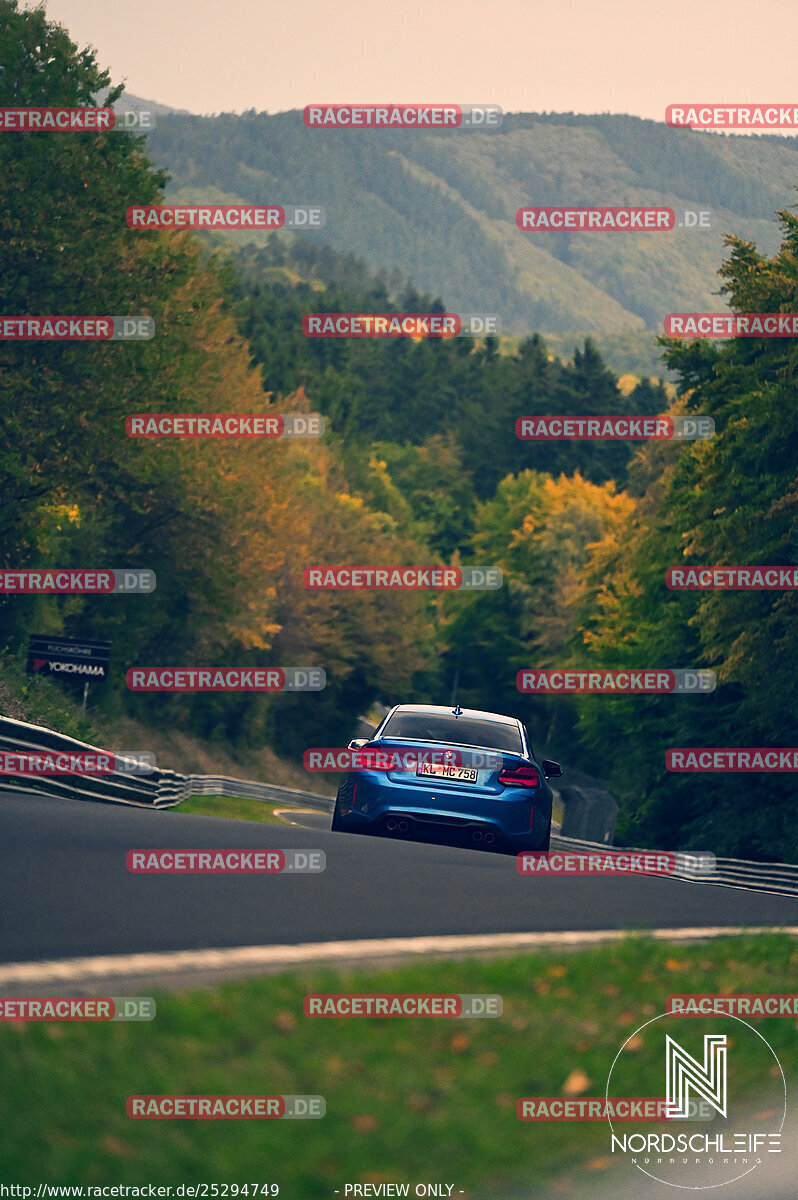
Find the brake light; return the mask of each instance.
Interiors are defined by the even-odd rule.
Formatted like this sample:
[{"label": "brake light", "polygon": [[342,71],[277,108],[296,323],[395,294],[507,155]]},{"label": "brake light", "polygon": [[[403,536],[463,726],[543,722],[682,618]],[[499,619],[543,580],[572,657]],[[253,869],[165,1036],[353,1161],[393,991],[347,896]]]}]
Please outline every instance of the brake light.
[{"label": "brake light", "polygon": [[540,777],[538,771],[533,767],[523,765],[513,768],[502,768],[497,781],[505,786],[510,786],[530,788],[536,788],[540,786]]},{"label": "brake light", "polygon": [[396,766],[396,757],[393,752],[371,748],[366,748],[358,751],[354,754],[352,765],[357,769],[388,772],[394,770]]}]

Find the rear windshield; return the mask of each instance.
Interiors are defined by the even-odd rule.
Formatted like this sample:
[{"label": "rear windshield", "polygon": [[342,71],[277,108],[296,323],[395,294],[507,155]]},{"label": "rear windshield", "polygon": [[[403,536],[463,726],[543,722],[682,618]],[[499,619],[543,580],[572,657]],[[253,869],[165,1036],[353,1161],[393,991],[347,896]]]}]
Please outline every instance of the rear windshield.
[{"label": "rear windshield", "polygon": [[414,740],[426,742],[440,742],[495,749],[519,754],[523,753],[521,737],[517,726],[504,723],[465,717],[456,718],[450,715],[398,712],[391,717],[380,733],[380,738],[393,738]]}]

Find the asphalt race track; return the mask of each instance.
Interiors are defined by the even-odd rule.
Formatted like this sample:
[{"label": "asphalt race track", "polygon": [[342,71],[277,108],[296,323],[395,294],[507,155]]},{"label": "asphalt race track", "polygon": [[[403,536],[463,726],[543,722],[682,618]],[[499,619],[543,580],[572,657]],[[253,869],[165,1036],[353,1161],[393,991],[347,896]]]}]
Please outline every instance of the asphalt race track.
[{"label": "asphalt race track", "polygon": [[[283,826],[1,792],[0,799],[0,961],[8,963],[54,958],[233,946],[438,935],[707,926],[798,926],[798,899],[652,877],[601,878],[532,878],[518,876],[513,856],[329,832],[327,816],[298,817],[308,827]],[[125,867],[127,850],[153,848],[324,849],[328,868],[318,875],[131,875]]]}]

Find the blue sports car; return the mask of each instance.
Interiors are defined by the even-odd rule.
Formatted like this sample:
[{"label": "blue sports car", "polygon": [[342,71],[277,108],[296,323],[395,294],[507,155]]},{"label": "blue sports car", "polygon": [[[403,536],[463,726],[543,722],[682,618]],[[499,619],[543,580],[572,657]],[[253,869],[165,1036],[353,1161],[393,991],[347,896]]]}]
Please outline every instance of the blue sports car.
[{"label": "blue sports car", "polygon": [[536,761],[525,726],[515,718],[479,710],[403,704],[390,709],[370,739],[354,739],[348,748],[358,751],[361,765],[343,775],[336,797],[331,829],[339,831],[426,838],[436,835],[462,844],[508,851],[549,850],[553,795],[547,779],[563,775],[559,764],[550,760]]}]

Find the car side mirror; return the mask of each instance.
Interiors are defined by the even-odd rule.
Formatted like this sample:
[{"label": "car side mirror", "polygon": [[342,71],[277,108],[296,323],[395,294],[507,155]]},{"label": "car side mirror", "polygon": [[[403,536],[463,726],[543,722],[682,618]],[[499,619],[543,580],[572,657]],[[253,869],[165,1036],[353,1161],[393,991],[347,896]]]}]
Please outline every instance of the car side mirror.
[{"label": "car side mirror", "polygon": [[349,741],[347,748],[351,750],[357,750],[363,748],[367,743],[370,740],[366,738],[356,738]]},{"label": "car side mirror", "polygon": [[545,779],[560,777],[564,774],[560,765],[560,764],[553,760],[543,759],[541,764]]}]

